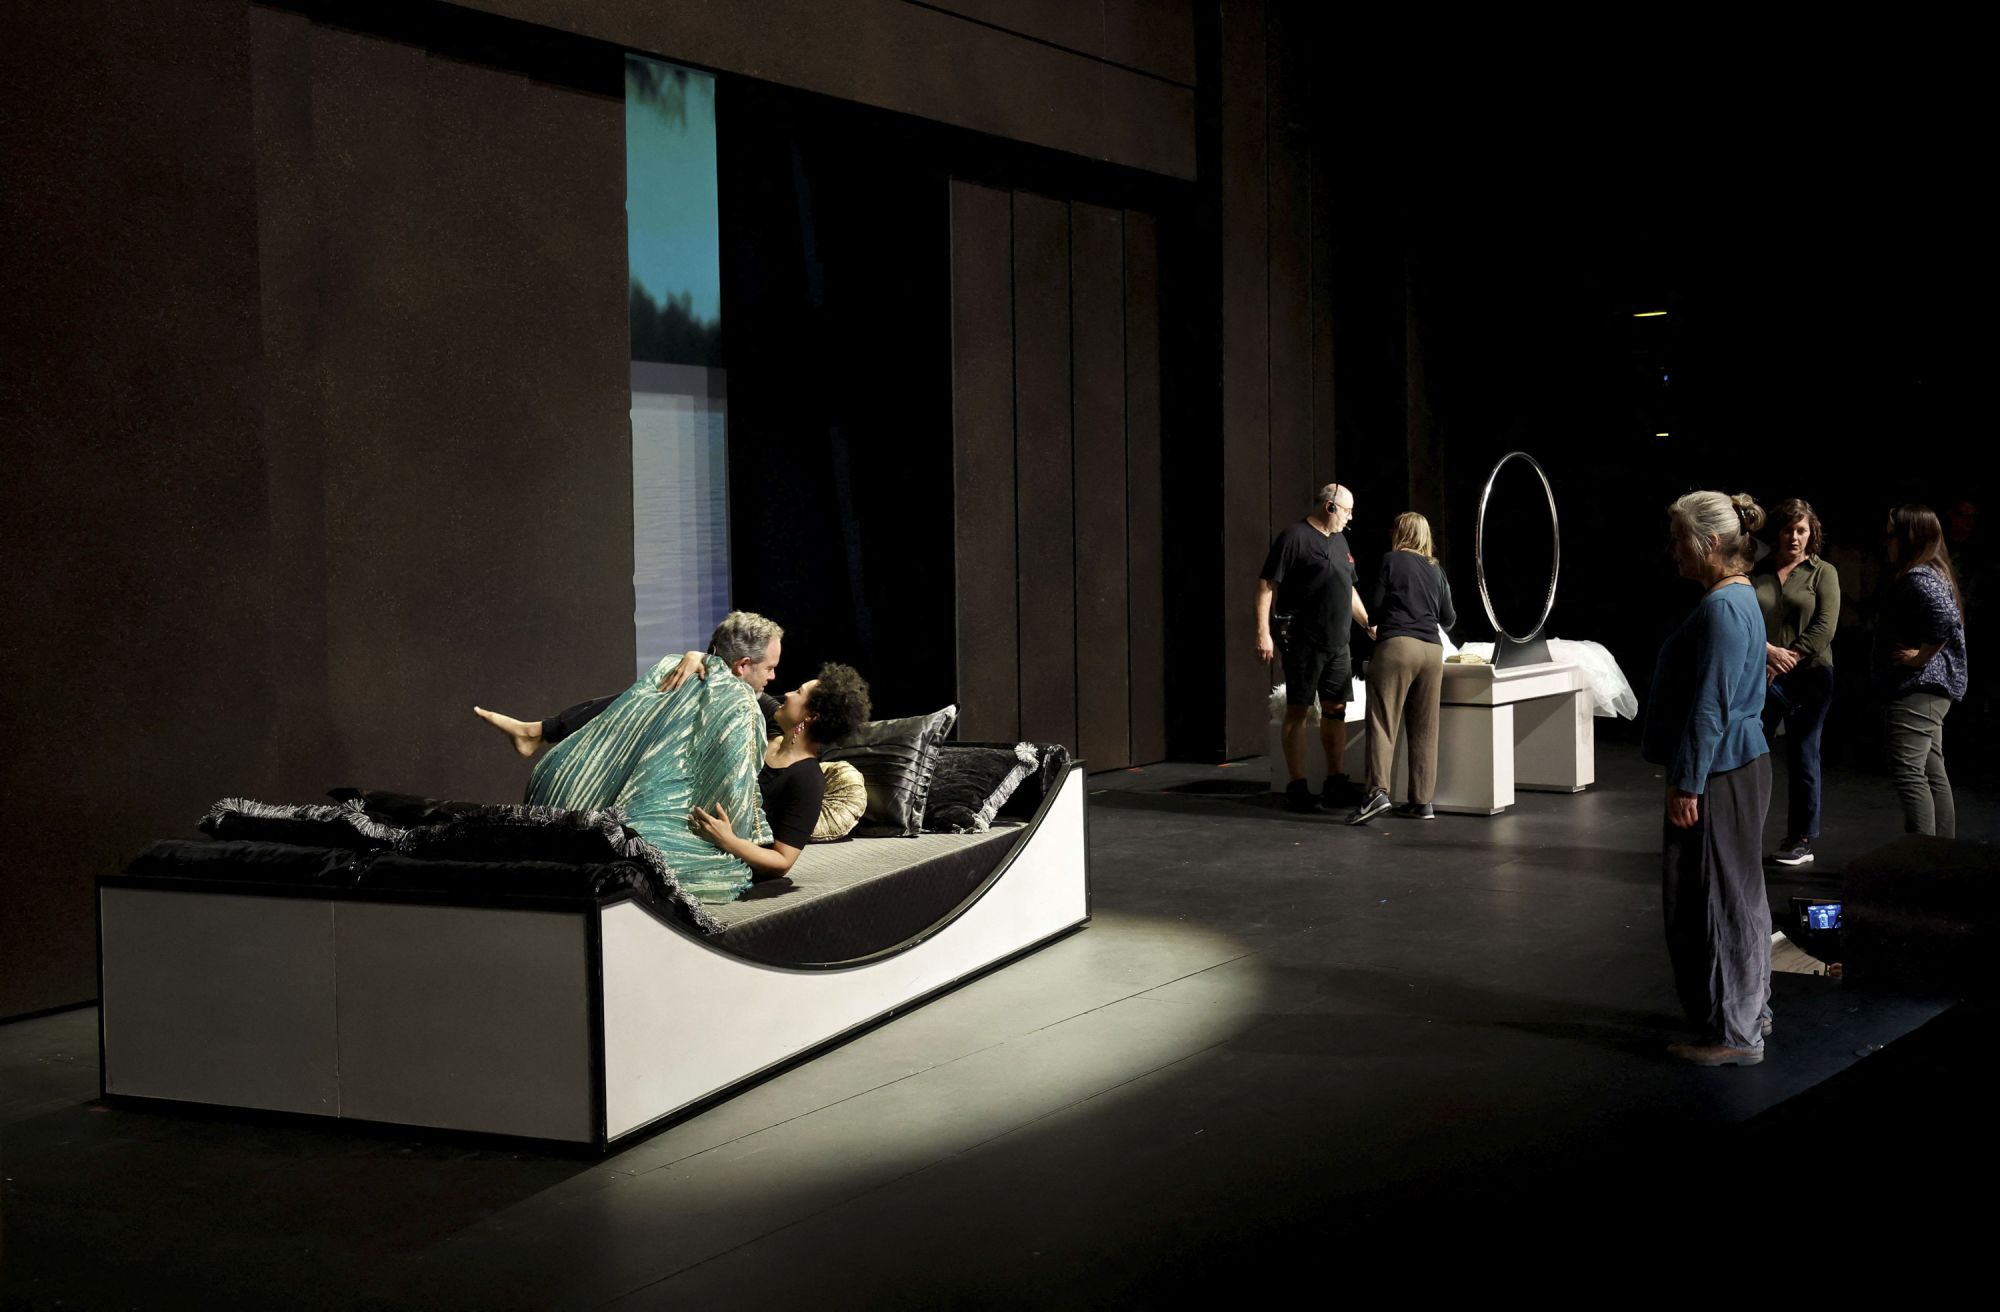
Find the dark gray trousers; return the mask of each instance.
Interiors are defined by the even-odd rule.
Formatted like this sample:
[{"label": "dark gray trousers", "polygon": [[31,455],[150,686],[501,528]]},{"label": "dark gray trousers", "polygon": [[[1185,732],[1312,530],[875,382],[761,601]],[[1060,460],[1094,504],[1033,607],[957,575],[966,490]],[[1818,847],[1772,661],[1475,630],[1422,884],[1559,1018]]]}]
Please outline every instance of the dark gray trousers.
[{"label": "dark gray trousers", "polygon": [[1891,776],[1903,809],[1905,832],[1955,838],[1955,803],[1943,756],[1943,723],[1953,703],[1945,696],[1919,692],[1893,698],[1886,707],[1885,738]]},{"label": "dark gray trousers", "polygon": [[1771,769],[1768,754],[1734,770],[1709,775],[1696,826],[1683,830],[1666,823],[1663,845],[1663,901],[1667,942],[1679,999],[1687,1017],[1703,1029],[1702,1041],[1753,1051],[1763,1048],[1760,1022],[1770,1016],[1771,919],[1762,864],[1762,834],[1771,796]]}]

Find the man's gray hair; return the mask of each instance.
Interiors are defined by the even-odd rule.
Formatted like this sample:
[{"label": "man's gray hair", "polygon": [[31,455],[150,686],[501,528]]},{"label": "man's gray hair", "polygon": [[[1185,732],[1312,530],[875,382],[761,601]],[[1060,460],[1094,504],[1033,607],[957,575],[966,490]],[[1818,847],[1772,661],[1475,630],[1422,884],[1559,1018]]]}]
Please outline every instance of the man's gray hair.
[{"label": "man's gray hair", "polygon": [[1330,482],[1317,490],[1313,504],[1315,510],[1328,503],[1337,501],[1337,497],[1342,488],[1337,482]]},{"label": "man's gray hair", "polygon": [[772,641],[782,637],[782,629],[776,622],[752,612],[732,611],[719,624],[712,635],[709,652],[720,657],[732,667],[741,659],[761,659]]}]

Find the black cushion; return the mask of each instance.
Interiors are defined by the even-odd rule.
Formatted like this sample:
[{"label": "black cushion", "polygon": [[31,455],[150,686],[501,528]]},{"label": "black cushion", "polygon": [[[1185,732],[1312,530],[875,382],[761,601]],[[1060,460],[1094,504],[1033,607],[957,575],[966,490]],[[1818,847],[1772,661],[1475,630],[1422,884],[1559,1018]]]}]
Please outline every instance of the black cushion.
[{"label": "black cushion", "polygon": [[847,760],[859,770],[867,786],[868,804],[856,834],[914,836],[921,831],[939,747],[957,721],[957,707],[950,706],[932,714],[869,722],[840,746],[823,754],[822,760]]},{"label": "black cushion", "polygon": [[247,840],[212,841],[162,840],[151,844],[127,865],[127,873],[155,877],[240,880],[249,882],[318,884],[347,882],[363,856],[352,849]]},{"label": "black cushion", "polygon": [[627,895],[651,898],[645,870],[635,862],[578,863],[523,860],[487,861],[431,860],[389,853],[375,857],[357,874],[356,887],[408,891],[478,892],[604,899]]},{"label": "black cushion", "polygon": [[1039,769],[1041,759],[1032,744],[1020,743],[1012,748],[946,743],[941,745],[928,797],[924,826],[927,830],[958,833],[986,831],[999,808],[1005,804],[1027,776]]}]

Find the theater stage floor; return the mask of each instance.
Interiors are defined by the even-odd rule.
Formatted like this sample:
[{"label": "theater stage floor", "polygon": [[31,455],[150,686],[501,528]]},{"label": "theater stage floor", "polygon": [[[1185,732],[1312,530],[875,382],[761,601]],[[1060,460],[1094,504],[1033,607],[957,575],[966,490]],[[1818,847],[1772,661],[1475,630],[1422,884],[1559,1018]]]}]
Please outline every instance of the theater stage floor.
[{"label": "theater stage floor", "polygon": [[[1675,1032],[1656,885],[1661,782],[1615,739],[1600,747],[1601,784],[1582,796],[1525,795],[1508,815],[1346,828],[1334,817],[1289,817],[1258,799],[1165,790],[1263,777],[1261,763],[1109,773],[1092,779],[1093,927],[601,1162],[389,1130],[95,1106],[95,1012],[76,1011],[0,1026],[5,1307],[702,1307],[1173,1304],[1204,1294],[1237,1299],[1301,1280],[1325,1292],[1575,1281],[1602,1270],[1642,1282],[1769,1271],[1788,1255],[1836,1274],[1903,1225],[1923,1234],[1933,1274],[1941,1238],[1986,1210],[1931,1206],[1946,1180],[1991,1179],[1983,1057],[1995,1027],[1984,1005],[1856,992],[1822,976],[1780,975],[1769,1060],[1756,1069],[1690,1070],[1660,1054]],[[1898,831],[1885,780],[1836,768],[1823,858],[1803,879],[1836,888],[1840,863]],[[1962,837],[1991,841],[2000,827],[1991,791],[1961,783]]]}]

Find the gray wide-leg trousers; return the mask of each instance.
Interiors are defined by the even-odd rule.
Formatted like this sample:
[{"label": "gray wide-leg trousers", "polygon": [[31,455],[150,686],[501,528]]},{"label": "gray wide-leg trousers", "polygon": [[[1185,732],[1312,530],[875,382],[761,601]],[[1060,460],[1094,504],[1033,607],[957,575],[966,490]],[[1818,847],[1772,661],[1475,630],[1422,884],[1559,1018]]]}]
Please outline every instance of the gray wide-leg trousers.
[{"label": "gray wide-leg trousers", "polygon": [[1760,1021],[1769,1017],[1772,924],[1762,865],[1762,835],[1773,786],[1768,754],[1734,770],[1709,775],[1697,825],[1685,830],[1666,824],[1663,845],[1663,901],[1667,941],[1679,999],[1688,1018],[1703,1029],[1702,1041],[1750,1051],[1763,1048]]},{"label": "gray wide-leg trousers", "polygon": [[1953,703],[1945,696],[1918,692],[1891,699],[1886,709],[1886,745],[1892,779],[1902,807],[1906,832],[1955,838],[1955,802],[1943,755],[1944,721]]}]

